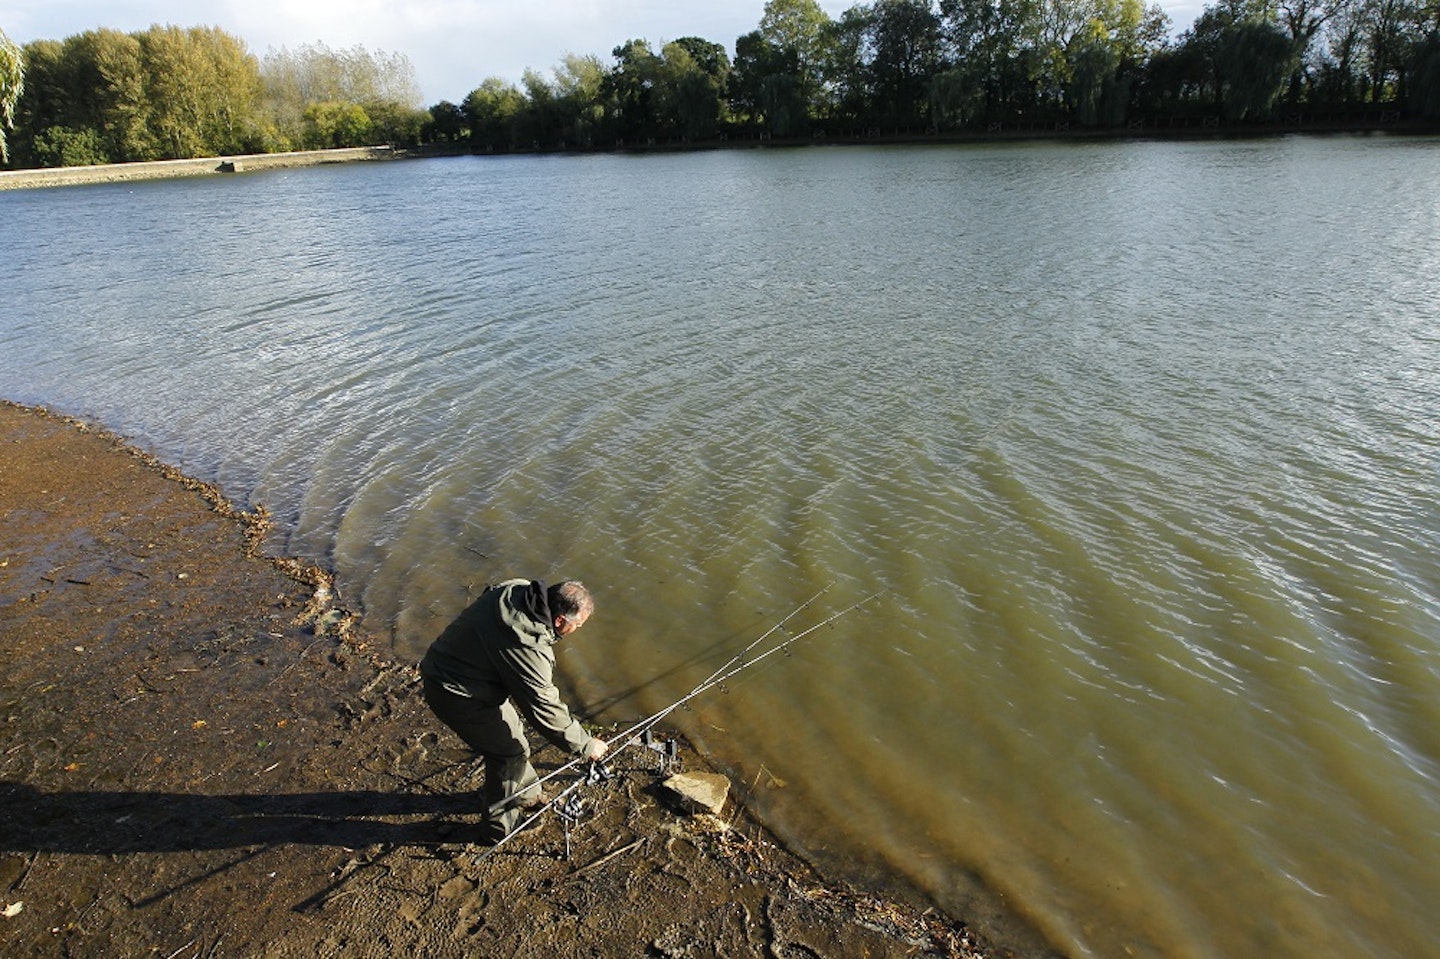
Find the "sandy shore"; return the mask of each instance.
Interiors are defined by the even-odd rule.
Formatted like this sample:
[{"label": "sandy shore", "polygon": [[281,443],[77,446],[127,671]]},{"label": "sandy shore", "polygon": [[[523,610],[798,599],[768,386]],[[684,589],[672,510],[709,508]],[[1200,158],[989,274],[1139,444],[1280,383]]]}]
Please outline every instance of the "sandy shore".
[{"label": "sandy shore", "polygon": [[[659,789],[658,754],[633,748],[612,764],[613,780],[584,787],[585,808],[569,826],[553,813],[491,855],[466,840],[474,826],[476,774],[458,741],[431,717],[419,696],[414,664],[394,661],[361,621],[334,607],[327,574],[314,566],[257,555],[267,518],[236,510],[214,488],[183,476],[99,430],[39,411],[0,403],[0,702],[7,730],[0,762],[0,888],[5,889],[0,944],[3,955],[209,956],[995,956],[963,923],[916,902],[831,883],[785,849],[736,802],[720,817],[686,815]],[[565,760],[548,749],[536,758],[542,775]],[[702,770],[705,761],[681,743],[680,764]]]}]

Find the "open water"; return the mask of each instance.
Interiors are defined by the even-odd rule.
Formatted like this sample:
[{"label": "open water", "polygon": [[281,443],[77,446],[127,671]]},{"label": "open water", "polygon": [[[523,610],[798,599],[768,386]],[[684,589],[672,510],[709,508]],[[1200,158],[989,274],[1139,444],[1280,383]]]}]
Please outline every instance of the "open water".
[{"label": "open water", "polygon": [[271,549],[318,558],[337,569],[344,595],[411,657],[487,582],[506,575],[584,578],[599,596],[599,614],[560,650],[569,685],[602,721],[630,721],[662,708],[827,585],[788,625],[802,630],[879,589],[881,596],[693,703],[677,720],[723,761],[780,833],[822,861],[913,884],[1002,939],[1033,949],[1012,916],[1067,956],[1417,957],[1440,940],[1440,140],[1350,138],[814,149],[639,157],[469,158],[0,194],[0,395],[96,419],[244,501],[270,505],[283,530]]}]

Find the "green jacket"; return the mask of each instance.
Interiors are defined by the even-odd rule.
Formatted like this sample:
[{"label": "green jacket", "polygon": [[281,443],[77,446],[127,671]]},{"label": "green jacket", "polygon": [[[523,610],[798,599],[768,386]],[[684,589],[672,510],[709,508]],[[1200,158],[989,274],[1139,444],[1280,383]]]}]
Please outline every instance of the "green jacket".
[{"label": "green jacket", "polygon": [[434,641],[421,662],[421,672],[454,694],[476,700],[481,705],[498,707],[508,698],[531,725],[555,745],[575,755],[583,755],[591,738],[561,700],[553,679],[555,661],[553,646],[557,640],[542,584],[515,578],[487,588],[480,598],[468,608]]}]

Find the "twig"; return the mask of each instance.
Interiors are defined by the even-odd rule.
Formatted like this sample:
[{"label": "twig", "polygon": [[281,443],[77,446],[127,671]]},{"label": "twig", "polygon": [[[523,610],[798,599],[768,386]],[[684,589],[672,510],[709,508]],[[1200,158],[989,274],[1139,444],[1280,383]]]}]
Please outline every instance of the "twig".
[{"label": "twig", "polygon": [[304,659],[305,655],[322,640],[318,639],[309,644],[300,652],[295,661],[287,666],[274,677],[266,683],[266,687],[270,686],[284,676]]},{"label": "twig", "polygon": [[19,891],[24,885],[31,871],[41,855],[40,851],[36,851],[30,858],[23,872],[11,887],[12,891]]},{"label": "twig", "polygon": [[174,959],[186,950],[195,944],[195,940],[193,938],[192,940],[173,952],[167,959]]},{"label": "twig", "polygon": [[599,867],[623,854],[633,850],[643,844],[647,839],[641,837],[624,846],[605,855],[575,870],[571,878]]},{"label": "twig", "polygon": [[[753,796],[760,780],[760,776],[766,771],[764,765],[762,764],[748,792],[748,796]],[[735,809],[727,825],[727,829],[733,826],[741,811],[742,805],[738,801],[735,805]]]}]

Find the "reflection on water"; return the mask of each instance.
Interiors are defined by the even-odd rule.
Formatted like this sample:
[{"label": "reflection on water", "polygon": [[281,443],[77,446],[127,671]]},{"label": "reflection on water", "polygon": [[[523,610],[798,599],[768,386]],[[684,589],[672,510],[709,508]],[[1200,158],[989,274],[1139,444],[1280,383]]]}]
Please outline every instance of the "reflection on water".
[{"label": "reflection on water", "polygon": [[1436,504],[1440,202],[1412,195],[1440,171],[1435,140],[1285,139],[1245,143],[1041,145],[443,161],[0,195],[10,312],[0,324],[0,393],[95,417],[237,495],[268,503],[285,524],[277,549],[324,558],[402,653],[413,656],[488,581],[511,574],[583,577],[600,596],[598,617],[562,657],[579,695],[618,722],[662,709],[826,584],[830,592],[792,623],[797,632],[879,588],[883,595],[678,715],[683,726],[757,789],[756,802],[783,833],[823,860],[900,875],[970,917],[1017,914],[1073,956],[1413,956],[1440,937],[1430,903],[1440,896],[1440,511]]}]

